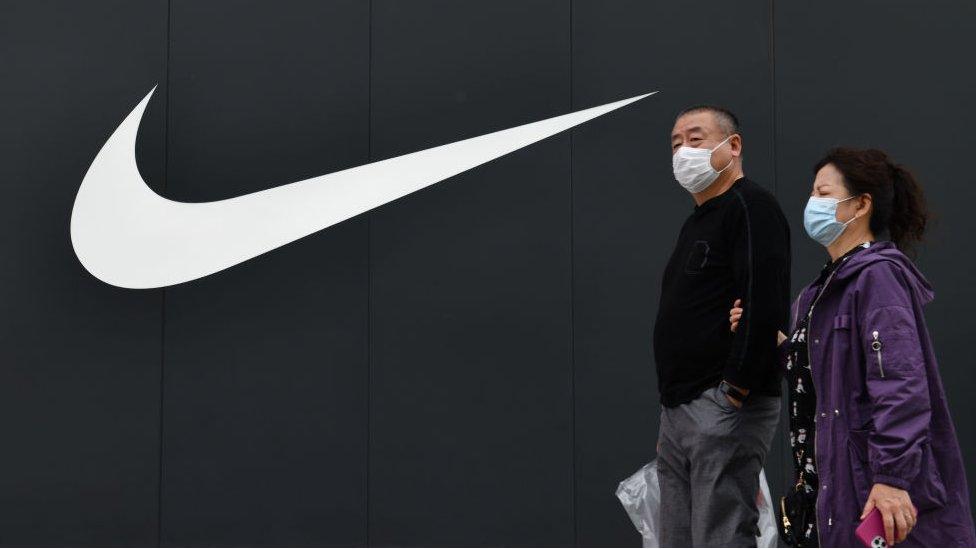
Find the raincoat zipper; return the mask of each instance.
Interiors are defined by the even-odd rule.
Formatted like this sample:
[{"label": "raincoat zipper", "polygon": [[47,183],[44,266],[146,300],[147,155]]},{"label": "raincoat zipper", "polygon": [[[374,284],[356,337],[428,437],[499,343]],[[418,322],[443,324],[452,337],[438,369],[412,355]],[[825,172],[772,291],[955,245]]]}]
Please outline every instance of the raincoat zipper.
[{"label": "raincoat zipper", "polygon": [[872,333],[874,340],[871,345],[872,349],[876,352],[879,369],[881,378],[884,378],[885,376],[882,363],[882,352],[881,354],[882,345],[879,339],[879,332],[876,330]]},{"label": "raincoat zipper", "polygon": [[[838,269],[834,269],[829,275],[825,281],[823,286],[818,293],[810,307],[807,317],[807,353],[808,363],[811,369],[811,375],[813,366],[812,357],[810,351],[810,337],[811,333],[810,328],[812,325],[812,315],[815,307],[826,290],[829,283]],[[818,429],[815,421],[814,430],[814,458],[819,472],[821,464],[817,450],[820,437],[817,433]],[[819,540],[822,530],[820,526],[819,519],[818,504],[815,504],[815,521],[817,526],[818,536],[818,546],[820,546]],[[816,501],[818,502],[822,499],[818,496]],[[817,491],[822,491],[820,486]]]}]

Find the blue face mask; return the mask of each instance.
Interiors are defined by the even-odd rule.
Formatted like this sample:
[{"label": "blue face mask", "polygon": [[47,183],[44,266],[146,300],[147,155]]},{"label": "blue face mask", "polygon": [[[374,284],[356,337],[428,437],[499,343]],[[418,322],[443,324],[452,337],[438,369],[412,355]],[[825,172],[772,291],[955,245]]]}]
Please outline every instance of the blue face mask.
[{"label": "blue face mask", "polygon": [[855,195],[842,200],[825,197],[817,197],[811,196],[804,212],[804,226],[808,235],[817,242],[826,247],[832,244],[843,232],[849,224],[855,220],[857,216],[846,222],[841,222],[836,219],[837,204],[855,198]]}]

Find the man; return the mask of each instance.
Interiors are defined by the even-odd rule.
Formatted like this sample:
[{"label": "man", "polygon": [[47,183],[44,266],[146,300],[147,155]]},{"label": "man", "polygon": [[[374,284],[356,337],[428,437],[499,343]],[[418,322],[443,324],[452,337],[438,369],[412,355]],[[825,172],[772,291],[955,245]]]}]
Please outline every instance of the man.
[{"label": "man", "polygon": [[[776,358],[777,330],[785,330],[789,312],[790,257],[789,226],[773,195],[744,176],[742,162],[743,143],[737,118],[725,108],[707,105],[688,108],[677,116],[671,136],[675,179],[691,194],[696,206],[682,227],[663,277],[661,299],[654,332],[654,347],[662,407],[658,462],[662,501],[661,546],[755,546],[758,517],[756,502],[759,474],[768,451],[780,412],[780,376]],[[729,330],[729,307],[741,296],[745,313],[735,333]]]}]

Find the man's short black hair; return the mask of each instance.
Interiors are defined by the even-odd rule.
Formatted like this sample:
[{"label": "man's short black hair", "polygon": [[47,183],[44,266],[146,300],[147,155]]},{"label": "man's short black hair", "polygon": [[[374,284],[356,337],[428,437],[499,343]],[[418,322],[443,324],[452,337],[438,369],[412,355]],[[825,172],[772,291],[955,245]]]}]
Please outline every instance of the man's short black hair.
[{"label": "man's short black hair", "polygon": [[728,135],[741,133],[738,117],[732,111],[724,107],[710,104],[699,104],[687,108],[683,110],[677,115],[676,120],[685,115],[700,112],[711,112],[716,118],[721,129]]}]

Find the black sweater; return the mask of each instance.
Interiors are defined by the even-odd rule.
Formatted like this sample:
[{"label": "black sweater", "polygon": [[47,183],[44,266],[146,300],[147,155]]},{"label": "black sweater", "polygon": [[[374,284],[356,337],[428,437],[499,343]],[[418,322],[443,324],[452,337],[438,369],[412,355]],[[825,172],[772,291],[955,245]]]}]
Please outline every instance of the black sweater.
[{"label": "black sweater", "polygon": [[[789,226],[774,196],[750,180],[741,177],[726,192],[697,206],[685,222],[663,276],[661,296],[654,334],[654,350],[662,405],[673,407],[690,401],[723,379],[736,386],[767,395],[779,395],[781,374],[776,358],[777,330],[787,331],[790,296],[790,243]],[[730,333],[729,312],[736,298],[741,298],[744,310],[736,332]]]}]

